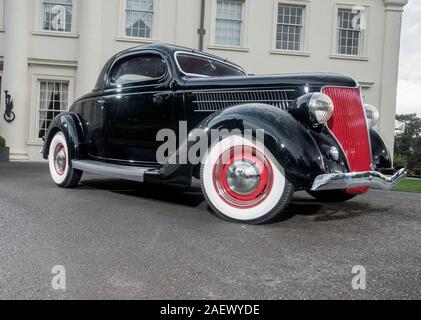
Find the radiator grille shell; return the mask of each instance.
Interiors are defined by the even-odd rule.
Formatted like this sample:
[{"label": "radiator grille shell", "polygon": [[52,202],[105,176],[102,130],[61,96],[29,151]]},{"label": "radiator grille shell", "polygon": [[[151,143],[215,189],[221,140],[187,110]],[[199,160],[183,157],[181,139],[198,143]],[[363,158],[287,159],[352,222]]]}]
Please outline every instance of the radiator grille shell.
[{"label": "radiator grille shell", "polygon": [[[328,124],[328,126],[341,145],[346,155],[351,172],[357,172],[370,171],[372,162],[371,155],[371,149],[369,133],[364,109],[359,88],[329,87],[325,87],[321,91],[328,95],[332,100],[335,106],[333,115]],[[348,189],[346,193],[353,194],[365,193],[368,189],[366,186],[360,188]]]}]

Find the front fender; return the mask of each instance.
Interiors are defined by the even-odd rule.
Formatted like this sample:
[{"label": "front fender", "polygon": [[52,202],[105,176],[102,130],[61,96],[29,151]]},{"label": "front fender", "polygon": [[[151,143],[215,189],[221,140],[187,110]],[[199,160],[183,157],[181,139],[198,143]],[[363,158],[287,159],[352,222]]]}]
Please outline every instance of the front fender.
[{"label": "front fender", "polygon": [[380,136],[374,129],[370,129],[370,137],[371,141],[372,157],[373,161],[376,170],[387,169],[393,168],[392,167],[392,159],[386,145],[385,144],[383,140]]},{"label": "front fender", "polygon": [[247,130],[264,130],[265,146],[273,155],[288,174],[295,178],[302,180],[311,180],[316,176],[324,172],[324,167],[321,153],[314,139],[304,127],[294,118],[287,112],[273,106],[262,104],[248,104],[232,107],[224,110],[211,116],[200,125],[200,129],[206,129],[207,134],[211,134],[211,129],[226,129],[230,130],[238,129],[242,131]]},{"label": "front fender", "polygon": [[64,134],[68,147],[69,154],[71,159],[80,159],[81,150],[80,145],[80,138],[82,135],[82,129],[80,128],[79,121],[76,115],[71,113],[62,113],[55,118],[51,124],[46,135],[42,153],[44,159],[48,159],[50,145],[53,138],[56,133],[60,131]]}]

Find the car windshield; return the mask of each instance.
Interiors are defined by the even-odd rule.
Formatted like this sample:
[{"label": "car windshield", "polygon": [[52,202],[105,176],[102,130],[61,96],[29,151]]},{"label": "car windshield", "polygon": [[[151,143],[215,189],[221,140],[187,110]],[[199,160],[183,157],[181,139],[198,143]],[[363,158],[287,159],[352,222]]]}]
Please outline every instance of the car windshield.
[{"label": "car windshield", "polygon": [[190,77],[220,77],[239,76],[243,76],[248,75],[241,69],[233,65],[204,56],[185,53],[176,53],[176,59],[181,72]]}]

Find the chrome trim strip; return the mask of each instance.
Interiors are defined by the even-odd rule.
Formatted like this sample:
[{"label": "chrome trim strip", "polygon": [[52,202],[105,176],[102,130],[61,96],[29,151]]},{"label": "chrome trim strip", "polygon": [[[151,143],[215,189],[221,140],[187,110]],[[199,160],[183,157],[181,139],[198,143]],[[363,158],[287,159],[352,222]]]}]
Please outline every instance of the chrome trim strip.
[{"label": "chrome trim strip", "polygon": [[151,168],[142,168],[130,166],[117,165],[95,161],[89,160],[82,160],[78,161],[72,160],[72,168],[96,174],[108,176],[110,177],[123,179],[140,182],[144,182],[144,173]]},{"label": "chrome trim strip", "polygon": [[292,102],[296,100],[259,100],[261,99],[253,100],[241,100],[237,99],[239,100],[214,100],[194,101],[192,102],[196,104],[199,103],[211,103],[215,102],[224,103],[269,103],[267,104],[274,103]]},{"label": "chrome trim strip", "polygon": [[314,181],[311,191],[334,190],[341,190],[358,187],[376,187],[387,190],[391,189],[397,184],[407,177],[407,170],[404,168],[397,172],[393,177],[389,177],[375,171],[360,172],[344,173],[332,174],[318,175]]},{"label": "chrome trim strip", "polygon": [[89,157],[94,158],[92,159],[105,162],[110,161],[110,162],[123,163],[127,163],[131,165],[137,165],[140,167],[142,167],[142,163],[145,167],[147,166],[148,168],[150,164],[151,168],[156,168],[153,166],[159,166],[159,164],[155,162],[147,161],[128,160],[120,159],[108,158],[97,156],[95,156],[91,154],[89,154]]}]

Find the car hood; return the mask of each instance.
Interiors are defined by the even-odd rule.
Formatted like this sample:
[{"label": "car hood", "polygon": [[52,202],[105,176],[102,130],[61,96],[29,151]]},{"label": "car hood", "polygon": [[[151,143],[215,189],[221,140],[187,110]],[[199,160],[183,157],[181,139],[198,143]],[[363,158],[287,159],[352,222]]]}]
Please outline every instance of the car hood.
[{"label": "car hood", "polygon": [[354,87],[358,86],[358,82],[348,75],[333,73],[302,73],[300,74],[265,75],[263,76],[259,76],[253,75],[241,77],[221,77],[199,78],[189,78],[185,80],[184,86],[185,90],[210,89],[237,88],[252,88],[257,87],[261,88],[268,87],[282,87],[311,86],[322,87],[326,85],[330,85],[348,87]]}]

